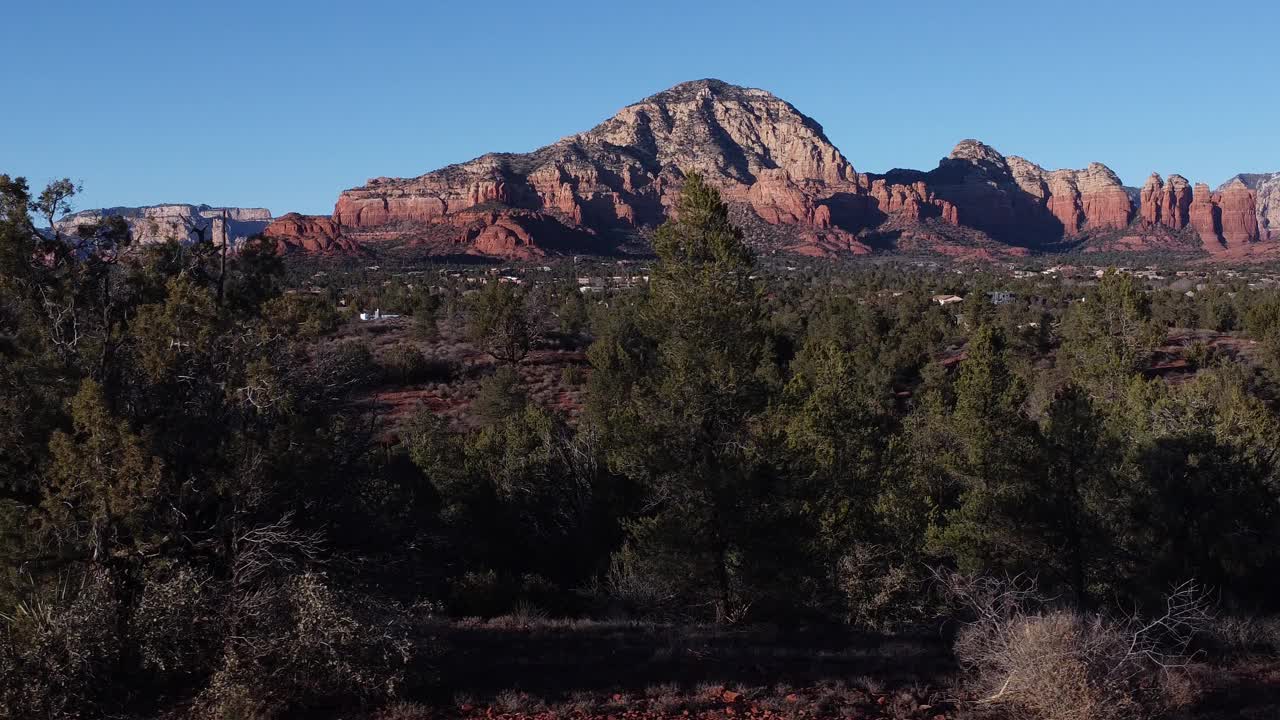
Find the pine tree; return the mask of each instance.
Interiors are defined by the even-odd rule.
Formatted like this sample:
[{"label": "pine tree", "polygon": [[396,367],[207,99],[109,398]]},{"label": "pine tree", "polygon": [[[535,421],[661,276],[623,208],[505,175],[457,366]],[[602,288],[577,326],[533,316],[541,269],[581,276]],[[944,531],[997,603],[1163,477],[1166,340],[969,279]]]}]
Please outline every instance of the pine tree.
[{"label": "pine tree", "polygon": [[770,511],[768,472],[755,453],[759,421],[777,377],[758,290],[750,277],[752,256],[718,192],[693,173],[688,175],[673,217],[659,229],[653,242],[658,259],[635,329],[622,337],[606,334],[593,349],[592,358],[608,360],[594,386],[611,386],[627,393],[609,419],[612,465],[646,487],[652,512],[633,524],[627,558],[658,582],[673,588],[688,607],[710,603],[719,622],[736,618],[749,604],[749,573],[768,573],[769,552],[759,552],[768,534],[759,524]]},{"label": "pine tree", "polygon": [[499,282],[495,278],[478,294],[468,328],[471,339],[483,346],[488,353],[501,363],[512,365],[517,364],[527,356],[534,341],[535,329],[526,309],[524,296],[511,284]]}]

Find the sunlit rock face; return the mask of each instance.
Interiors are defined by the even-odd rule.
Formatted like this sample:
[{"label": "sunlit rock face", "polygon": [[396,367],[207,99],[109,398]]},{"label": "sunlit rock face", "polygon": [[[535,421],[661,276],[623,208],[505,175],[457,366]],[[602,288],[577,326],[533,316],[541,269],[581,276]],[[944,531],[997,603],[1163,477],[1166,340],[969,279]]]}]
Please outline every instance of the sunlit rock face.
[{"label": "sunlit rock face", "polygon": [[123,217],[129,226],[135,243],[146,244],[171,241],[192,242],[203,239],[218,243],[226,241],[233,247],[264,231],[273,220],[270,210],[262,208],[227,208],[185,204],[171,204],[140,207],[119,207],[81,211],[58,220],[54,226],[63,235],[76,235],[80,226],[97,224],[108,216]]}]

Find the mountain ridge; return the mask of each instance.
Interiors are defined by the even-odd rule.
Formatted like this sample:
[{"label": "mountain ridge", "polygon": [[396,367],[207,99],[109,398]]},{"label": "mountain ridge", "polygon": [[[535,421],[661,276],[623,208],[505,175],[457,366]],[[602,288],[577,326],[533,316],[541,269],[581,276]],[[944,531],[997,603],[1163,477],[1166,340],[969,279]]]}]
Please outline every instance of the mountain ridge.
[{"label": "mountain ridge", "polygon": [[821,124],[771,92],[708,78],[681,83],[630,104],[591,128],[525,153],[489,153],[409,178],[377,177],[340,193],[330,216],[285,214],[263,230],[295,251],[343,253],[405,247],[437,255],[467,254],[526,259],[552,254],[613,253],[642,249],[647,235],[668,216],[688,172],[700,172],[750,226],[772,230],[750,234],[761,251],[818,256],[854,255],[875,252],[925,252],[959,257],[998,258],[1046,250],[1178,250],[1231,258],[1271,254],[1280,242],[1280,174],[1240,174],[1214,191],[1179,175],[1152,175],[1142,187],[1126,187],[1108,166],[1095,161],[1080,169],[1047,169],[1019,155],[1005,155],[977,139],[963,139],[932,170],[895,169],[882,173],[860,173],[826,135]]}]

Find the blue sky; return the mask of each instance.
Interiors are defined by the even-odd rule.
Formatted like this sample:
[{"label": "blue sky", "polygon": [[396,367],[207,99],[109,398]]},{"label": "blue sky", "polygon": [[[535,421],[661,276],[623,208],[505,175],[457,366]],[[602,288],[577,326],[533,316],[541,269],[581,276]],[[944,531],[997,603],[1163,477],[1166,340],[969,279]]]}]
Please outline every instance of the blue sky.
[{"label": "blue sky", "polygon": [[1105,161],[1129,184],[1140,184],[1152,170],[1217,184],[1239,171],[1280,171],[1280,2],[1256,0],[1141,3],[1124,0],[1066,2],[922,0],[765,3],[651,0],[641,3],[488,0],[484,2],[380,2],[11,0],[0,15],[0,42],[8,68],[0,111],[0,172],[27,176],[34,186],[63,175],[84,182],[79,207],[185,202],[269,207],[274,211],[330,212],[338,191],[379,175],[412,176],[489,151],[527,151],[589,127],[636,100],[684,80],[710,77],[771,90],[823,124],[830,138],[860,171],[933,167],[960,138],[975,137],[1053,169]]}]

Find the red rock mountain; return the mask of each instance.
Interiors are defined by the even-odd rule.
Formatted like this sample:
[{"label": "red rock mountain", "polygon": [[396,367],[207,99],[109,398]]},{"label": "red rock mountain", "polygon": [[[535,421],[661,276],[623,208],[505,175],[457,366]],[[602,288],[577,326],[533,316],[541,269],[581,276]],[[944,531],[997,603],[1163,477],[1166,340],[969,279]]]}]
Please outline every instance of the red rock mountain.
[{"label": "red rock mountain", "polygon": [[1167,183],[1154,175],[1134,198],[1109,168],[1096,162],[1081,170],[1048,170],[1017,156],[1006,157],[975,139],[963,141],[932,171],[895,170],[883,175],[859,174],[813,120],[770,93],[707,79],[681,84],[628,107],[592,129],[527,154],[491,154],[414,178],[377,178],[340,194],[331,217],[283,216],[266,233],[302,250],[327,252],[411,246],[436,254],[468,253],[525,259],[560,252],[610,253],[633,245],[664,220],[688,171],[697,171],[720,189],[754,239],[767,250],[816,255],[863,253],[879,248],[979,256],[1025,253],[1031,248],[1094,237],[1119,237],[1140,247],[1152,236],[1164,241],[1190,226],[1211,252],[1256,243],[1261,239],[1255,189],[1241,179],[1213,193],[1174,174]]}]

